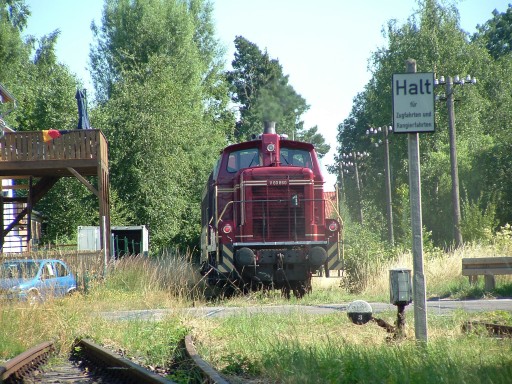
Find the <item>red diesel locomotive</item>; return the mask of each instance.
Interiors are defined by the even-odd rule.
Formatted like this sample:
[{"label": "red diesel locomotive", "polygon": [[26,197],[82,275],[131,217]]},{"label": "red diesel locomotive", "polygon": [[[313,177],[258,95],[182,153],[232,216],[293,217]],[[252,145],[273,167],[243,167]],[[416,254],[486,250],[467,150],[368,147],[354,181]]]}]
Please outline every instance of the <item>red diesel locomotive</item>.
[{"label": "red diesel locomotive", "polygon": [[275,123],[265,123],[264,133],[254,140],[228,146],[223,151],[208,181],[202,197],[201,272],[206,276],[209,285],[230,288],[238,287],[243,290],[265,288],[281,289],[288,298],[292,291],[296,297],[301,297],[311,289],[311,275],[324,267],[327,277],[330,270],[340,270],[340,224],[337,220],[325,218],[326,204],[323,194],[323,179],[313,144],[289,140],[286,136],[275,134]]}]

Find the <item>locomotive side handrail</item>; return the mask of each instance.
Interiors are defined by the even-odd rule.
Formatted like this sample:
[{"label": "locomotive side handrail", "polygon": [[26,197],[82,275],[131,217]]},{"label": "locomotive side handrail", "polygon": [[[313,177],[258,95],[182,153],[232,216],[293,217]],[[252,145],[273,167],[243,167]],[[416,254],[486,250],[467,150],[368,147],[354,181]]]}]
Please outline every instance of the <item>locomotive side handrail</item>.
[{"label": "locomotive side handrail", "polygon": [[235,203],[237,201],[229,201],[225,206],[218,219],[216,224],[218,228],[218,225],[222,219],[223,215],[225,214],[226,210],[228,207],[229,206]]}]

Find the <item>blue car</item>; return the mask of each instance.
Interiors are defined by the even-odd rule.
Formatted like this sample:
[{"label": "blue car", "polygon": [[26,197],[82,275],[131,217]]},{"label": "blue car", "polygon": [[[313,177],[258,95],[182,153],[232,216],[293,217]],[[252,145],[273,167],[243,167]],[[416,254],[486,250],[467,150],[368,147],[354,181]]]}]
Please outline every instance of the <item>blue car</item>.
[{"label": "blue car", "polygon": [[69,266],[60,260],[52,259],[21,259],[17,260],[9,260],[1,262],[0,267],[0,297],[10,299],[17,299],[24,300],[34,303],[45,301],[48,297],[62,297],[68,294],[75,292],[77,285],[76,280]]}]

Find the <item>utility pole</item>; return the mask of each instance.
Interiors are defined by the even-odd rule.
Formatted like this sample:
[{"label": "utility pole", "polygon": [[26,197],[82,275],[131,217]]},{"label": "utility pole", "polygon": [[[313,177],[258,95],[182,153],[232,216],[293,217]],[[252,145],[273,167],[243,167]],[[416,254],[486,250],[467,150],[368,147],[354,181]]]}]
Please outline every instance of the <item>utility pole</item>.
[{"label": "utility pole", "polygon": [[[370,155],[366,152],[358,152],[354,151],[349,153],[342,153],[342,159],[340,162],[340,172],[341,174],[340,179],[343,186],[343,173],[347,173],[350,171],[348,169],[344,169],[344,166],[348,168],[353,166],[356,181],[356,185],[358,197],[358,207],[359,220],[360,224],[363,224],[363,219],[362,196],[362,183],[359,174],[359,167],[358,160],[362,160]],[[346,161],[342,160],[346,158]],[[354,161],[350,161],[351,158]]]},{"label": "utility pole", "polygon": [[[392,131],[392,127],[383,126],[385,127],[371,128],[365,132],[368,135],[376,134],[382,132],[384,136],[385,162],[385,184],[386,198],[387,216],[388,236],[388,240],[391,245],[394,246],[394,239],[393,218],[392,207],[391,184],[390,168],[389,145],[389,132]],[[381,142],[379,139],[375,146],[378,147]]]},{"label": "utility pole", "polygon": [[458,249],[463,243],[462,235],[460,226],[461,220],[459,185],[457,157],[456,142],[455,119],[454,106],[453,83],[452,77],[447,77],[446,86],[447,105],[449,132],[450,156],[451,168],[452,190],[452,198],[454,235],[455,245]]},{"label": "utility pole", "polygon": [[361,188],[359,174],[358,169],[357,154],[353,153],[355,174],[358,193],[358,203],[359,213],[360,223],[362,226],[363,222],[363,216],[362,201]]},{"label": "utility pole", "polygon": [[450,153],[452,189],[451,194],[452,200],[453,230],[455,245],[456,249],[463,245],[463,240],[461,230],[461,216],[460,203],[459,186],[458,169],[456,143],[455,116],[454,107],[454,85],[476,84],[476,78],[469,75],[465,79],[458,76],[445,78],[442,75],[439,80],[435,79],[435,85],[445,85],[445,90],[447,105]]},{"label": "utility pole", "polygon": [[340,186],[340,208],[341,206],[341,201],[343,201],[344,195],[344,176],[343,161],[341,158],[339,161],[339,168]]},{"label": "utility pole", "polygon": [[394,240],[393,217],[392,207],[391,186],[390,168],[389,147],[388,130],[393,128],[390,126],[389,128],[384,125],[384,133],[385,141],[384,139],[385,153],[385,162],[386,194],[387,217],[389,242],[390,242],[391,246],[394,246]]}]

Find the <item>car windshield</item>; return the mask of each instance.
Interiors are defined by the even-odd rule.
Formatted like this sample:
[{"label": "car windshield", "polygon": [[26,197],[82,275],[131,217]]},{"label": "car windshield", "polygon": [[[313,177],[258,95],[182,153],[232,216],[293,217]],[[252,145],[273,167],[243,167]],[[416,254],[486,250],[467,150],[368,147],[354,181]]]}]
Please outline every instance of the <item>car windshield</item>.
[{"label": "car windshield", "polygon": [[37,262],[33,261],[9,261],[3,262],[0,266],[0,278],[4,279],[15,278],[34,278],[37,274],[39,266]]}]

